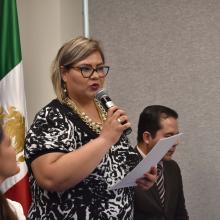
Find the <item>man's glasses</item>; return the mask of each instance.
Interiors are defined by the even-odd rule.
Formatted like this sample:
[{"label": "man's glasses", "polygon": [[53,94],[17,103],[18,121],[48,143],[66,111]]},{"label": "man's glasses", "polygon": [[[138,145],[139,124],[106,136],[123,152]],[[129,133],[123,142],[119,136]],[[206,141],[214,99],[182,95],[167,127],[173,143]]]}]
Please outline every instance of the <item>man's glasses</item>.
[{"label": "man's glasses", "polygon": [[80,66],[74,66],[70,67],[76,70],[79,70],[84,78],[90,78],[93,74],[96,71],[99,75],[99,77],[104,78],[108,74],[110,67],[108,66],[98,66],[95,68],[94,68],[90,65],[84,65]]}]

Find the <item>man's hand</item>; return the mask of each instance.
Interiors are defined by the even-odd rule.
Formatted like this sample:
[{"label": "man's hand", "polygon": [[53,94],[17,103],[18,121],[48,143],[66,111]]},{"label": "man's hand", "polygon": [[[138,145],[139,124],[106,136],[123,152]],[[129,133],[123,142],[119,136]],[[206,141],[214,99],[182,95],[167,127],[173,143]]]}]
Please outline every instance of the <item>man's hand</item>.
[{"label": "man's hand", "polygon": [[147,190],[149,189],[153,186],[157,179],[157,171],[156,167],[151,167],[150,171],[145,173],[144,172],[144,176],[136,180],[137,186],[143,189],[143,190]]}]

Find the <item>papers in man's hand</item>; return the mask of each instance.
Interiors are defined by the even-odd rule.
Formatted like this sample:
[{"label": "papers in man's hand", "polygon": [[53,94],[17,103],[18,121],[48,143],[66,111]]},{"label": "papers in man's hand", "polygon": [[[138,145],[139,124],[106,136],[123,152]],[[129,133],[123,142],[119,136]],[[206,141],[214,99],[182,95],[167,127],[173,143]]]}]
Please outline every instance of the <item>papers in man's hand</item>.
[{"label": "papers in man's hand", "polygon": [[111,190],[116,189],[134,186],[136,185],[136,181],[137,179],[142,177],[145,172],[149,171],[152,166],[156,166],[156,165],[176,142],[178,142],[180,137],[183,133],[179,133],[181,134],[174,135],[170,137],[161,139],[158,142],[153,148],[139,164],[129,173],[121,180],[109,189]]}]

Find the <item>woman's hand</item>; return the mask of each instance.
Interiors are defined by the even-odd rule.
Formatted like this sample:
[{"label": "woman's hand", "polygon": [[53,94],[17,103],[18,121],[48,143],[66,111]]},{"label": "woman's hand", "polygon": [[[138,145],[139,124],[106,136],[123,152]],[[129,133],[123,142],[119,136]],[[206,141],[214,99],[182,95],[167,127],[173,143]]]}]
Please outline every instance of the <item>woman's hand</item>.
[{"label": "woman's hand", "polygon": [[156,167],[151,167],[150,171],[145,173],[144,172],[144,176],[136,180],[137,186],[143,189],[143,190],[147,190],[149,189],[153,186],[157,179],[157,171]]},{"label": "woman's hand", "polygon": [[103,139],[108,140],[109,144],[112,145],[116,143],[122,134],[124,130],[130,127],[131,127],[131,123],[128,121],[128,117],[124,111],[120,109],[116,106],[109,108],[108,113],[107,120],[104,122],[102,131],[100,135],[100,137],[105,138]]}]

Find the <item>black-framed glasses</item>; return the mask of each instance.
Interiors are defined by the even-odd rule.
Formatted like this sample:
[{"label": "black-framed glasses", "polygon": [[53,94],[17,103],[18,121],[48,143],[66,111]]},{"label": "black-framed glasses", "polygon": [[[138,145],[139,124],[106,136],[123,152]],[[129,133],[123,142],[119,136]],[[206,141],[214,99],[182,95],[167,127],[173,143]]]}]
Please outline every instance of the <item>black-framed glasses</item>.
[{"label": "black-framed glasses", "polygon": [[99,77],[104,78],[108,74],[110,67],[108,66],[98,66],[95,68],[94,68],[90,65],[84,65],[80,66],[74,66],[70,67],[76,70],[79,70],[84,78],[90,78],[93,74],[96,71],[99,75]]}]

